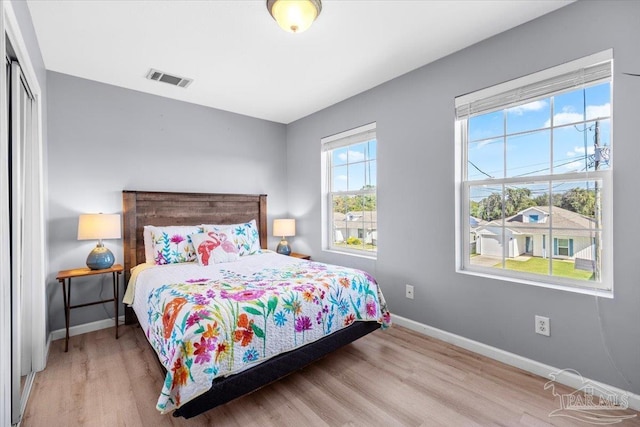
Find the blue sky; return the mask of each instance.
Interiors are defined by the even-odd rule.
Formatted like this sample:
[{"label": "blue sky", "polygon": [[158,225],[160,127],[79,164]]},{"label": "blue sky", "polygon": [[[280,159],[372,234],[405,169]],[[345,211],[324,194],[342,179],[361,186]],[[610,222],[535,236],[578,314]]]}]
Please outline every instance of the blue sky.
[{"label": "blue sky", "polygon": [[[605,83],[584,89],[572,91],[550,98],[541,99],[503,111],[499,111],[469,118],[469,160],[475,167],[469,164],[468,177],[471,181],[479,179],[527,176],[532,177],[550,174],[552,169],[551,154],[553,154],[553,174],[564,173],[594,169],[584,162],[586,157],[594,153],[594,130],[595,118],[599,121],[601,146],[610,146],[610,83]],[[552,101],[554,106],[553,122],[555,127],[550,129]],[[599,169],[604,169],[609,166],[602,161]]]},{"label": "blue sky", "polygon": [[333,173],[332,176],[332,191],[355,191],[360,190],[366,185],[371,185],[376,186],[377,180],[376,162],[377,142],[375,139],[369,141],[334,150],[332,158]]}]

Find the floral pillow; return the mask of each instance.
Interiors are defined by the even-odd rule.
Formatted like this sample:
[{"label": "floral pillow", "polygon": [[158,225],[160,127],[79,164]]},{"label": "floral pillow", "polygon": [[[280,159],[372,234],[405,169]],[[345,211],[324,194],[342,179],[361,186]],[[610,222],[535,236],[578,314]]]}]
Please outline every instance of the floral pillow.
[{"label": "floral pillow", "polygon": [[[196,261],[196,253],[190,236],[198,233],[202,233],[202,228],[198,226],[173,226],[161,227],[145,226],[145,232],[149,231],[152,249],[152,257],[156,265],[190,262]],[[149,262],[149,257],[146,261]]]},{"label": "floral pillow", "polygon": [[232,233],[232,229],[229,228],[216,231],[211,231],[204,233],[190,235],[196,252],[196,256],[199,264],[203,266],[220,263],[236,261],[239,259],[239,250],[233,242],[228,238]]},{"label": "floral pillow", "polygon": [[232,230],[231,235],[227,237],[231,239],[238,249],[239,256],[243,256],[255,254],[261,252],[260,240],[256,222],[254,219],[249,222],[240,224],[226,225],[211,225],[203,224],[202,226],[205,232],[222,230],[223,228]]}]

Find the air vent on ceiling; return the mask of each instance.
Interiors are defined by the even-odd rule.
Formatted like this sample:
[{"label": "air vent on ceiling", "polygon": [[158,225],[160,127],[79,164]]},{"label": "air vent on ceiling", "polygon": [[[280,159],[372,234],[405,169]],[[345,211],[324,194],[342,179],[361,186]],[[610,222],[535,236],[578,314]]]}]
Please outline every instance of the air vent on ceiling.
[{"label": "air vent on ceiling", "polygon": [[186,78],[173,75],[154,69],[150,69],[146,76],[147,79],[153,80],[170,84],[176,86],[180,87],[185,88],[191,84],[193,80]]}]

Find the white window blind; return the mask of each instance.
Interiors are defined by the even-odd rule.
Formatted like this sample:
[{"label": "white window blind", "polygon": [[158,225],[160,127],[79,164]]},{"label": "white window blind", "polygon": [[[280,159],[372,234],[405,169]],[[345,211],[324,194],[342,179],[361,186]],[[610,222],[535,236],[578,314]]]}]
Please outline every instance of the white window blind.
[{"label": "white window blind", "polygon": [[321,139],[322,151],[324,152],[354,144],[365,142],[376,138],[376,122],[334,135],[326,137]]},{"label": "white window blind", "polygon": [[[609,80],[612,75],[612,50],[608,50],[555,67],[499,85],[500,89],[492,87],[469,94],[457,97],[455,101],[456,118],[461,119],[482,113],[486,113],[537,100],[555,94],[587,85]],[[572,71],[563,72],[564,68]]]}]

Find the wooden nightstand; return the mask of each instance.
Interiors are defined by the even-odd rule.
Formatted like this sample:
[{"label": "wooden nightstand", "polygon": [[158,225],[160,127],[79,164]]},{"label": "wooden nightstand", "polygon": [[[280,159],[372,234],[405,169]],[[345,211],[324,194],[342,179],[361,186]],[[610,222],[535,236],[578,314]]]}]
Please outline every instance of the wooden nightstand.
[{"label": "wooden nightstand", "polygon": [[310,260],[311,256],[309,255],[302,254],[293,252],[289,255],[292,257],[293,257],[306,260]]},{"label": "wooden nightstand", "polygon": [[[88,268],[80,268],[69,270],[60,271],[56,278],[62,285],[64,302],[66,331],[65,340],[65,352],[68,351],[70,313],[70,309],[110,302],[114,301],[115,309],[115,322],[116,330],[115,335],[118,339],[118,317],[119,295],[119,277],[123,270],[123,266],[119,264],[115,264],[108,269],[96,270],[92,270]],[[75,278],[106,274],[112,272],[113,288],[113,293],[114,297],[110,299],[75,305],[71,305],[70,299],[71,289],[71,279]]]}]

